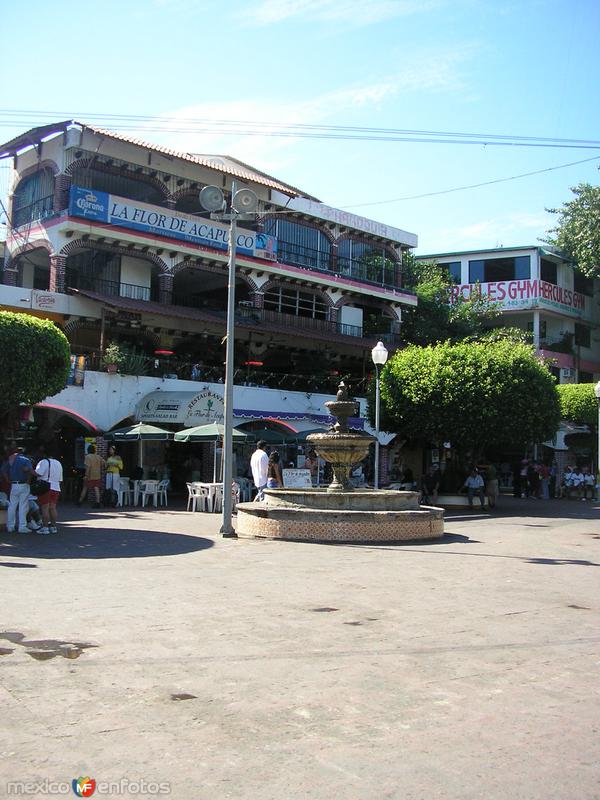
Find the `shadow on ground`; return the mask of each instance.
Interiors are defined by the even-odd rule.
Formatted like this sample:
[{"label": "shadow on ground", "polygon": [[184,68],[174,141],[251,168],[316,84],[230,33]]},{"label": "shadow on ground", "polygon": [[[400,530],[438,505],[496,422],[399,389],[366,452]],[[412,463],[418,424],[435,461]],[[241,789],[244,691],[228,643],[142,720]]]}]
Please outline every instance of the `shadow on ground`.
[{"label": "shadow on ground", "polygon": [[[48,536],[0,533],[0,557],[15,557],[31,559],[94,559],[139,558],[177,555],[199,551],[213,547],[213,541],[207,538],[149,530],[110,530],[71,527],[73,528],[62,528],[59,534]],[[0,566],[8,566],[9,562],[0,562]]]}]

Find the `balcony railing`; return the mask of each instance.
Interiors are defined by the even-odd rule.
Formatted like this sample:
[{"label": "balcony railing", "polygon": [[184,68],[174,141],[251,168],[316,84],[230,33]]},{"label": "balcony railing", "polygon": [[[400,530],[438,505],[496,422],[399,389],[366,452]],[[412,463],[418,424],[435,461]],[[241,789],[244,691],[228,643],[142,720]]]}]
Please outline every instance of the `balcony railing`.
[{"label": "balcony railing", "polygon": [[279,239],[278,244],[278,261],[283,264],[287,264],[320,272],[338,275],[362,282],[387,288],[398,288],[398,283],[395,266],[391,264],[381,265],[367,263],[354,259],[338,256],[337,261],[337,266],[332,266],[332,254]]},{"label": "balcony railing", "polygon": [[127,283],[102,279],[90,276],[82,275],[75,272],[67,271],[66,282],[68,287],[78,289],[92,291],[102,294],[113,296],[118,296],[130,299],[148,301],[156,299],[151,288]]},{"label": "balcony railing", "polygon": [[[330,370],[323,366],[321,371],[309,375],[242,366],[234,369],[234,384],[240,386],[248,386],[306,392],[315,392],[327,394],[335,394],[342,377],[350,387],[353,395],[361,396],[366,394],[370,378],[343,374],[333,366]],[[195,371],[196,377],[192,379],[192,370],[195,366],[191,362],[173,357],[157,359],[148,355],[146,362],[147,368],[142,374],[151,377],[173,376],[183,380],[193,380],[200,385],[210,383],[224,383],[224,366],[211,366],[203,365]],[[98,351],[85,354],[87,371],[105,371],[105,367]]]},{"label": "balcony railing", "polygon": [[13,209],[13,216],[12,223],[14,227],[19,227],[28,223],[46,218],[53,213],[54,199],[54,194],[38,199],[32,203],[21,207]]}]

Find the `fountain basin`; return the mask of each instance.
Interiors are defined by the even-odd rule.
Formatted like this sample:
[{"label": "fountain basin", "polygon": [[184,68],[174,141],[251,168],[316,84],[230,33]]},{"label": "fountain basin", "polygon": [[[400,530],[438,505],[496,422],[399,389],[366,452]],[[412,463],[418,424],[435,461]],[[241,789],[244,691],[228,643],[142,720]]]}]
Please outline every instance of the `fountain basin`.
[{"label": "fountain basin", "polygon": [[321,542],[358,543],[395,542],[438,538],[444,535],[443,508],[419,506],[417,492],[358,490],[348,493],[331,493],[324,489],[302,490],[266,489],[264,502],[242,503],[237,506],[237,534],[241,537]]}]

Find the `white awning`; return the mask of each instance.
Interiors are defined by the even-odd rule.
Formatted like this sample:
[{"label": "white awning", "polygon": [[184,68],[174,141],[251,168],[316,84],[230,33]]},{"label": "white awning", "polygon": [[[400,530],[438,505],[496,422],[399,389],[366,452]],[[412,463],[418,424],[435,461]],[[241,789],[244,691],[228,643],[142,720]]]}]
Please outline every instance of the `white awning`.
[{"label": "white awning", "polygon": [[189,427],[216,422],[223,423],[224,417],[224,411],[223,396],[209,389],[205,389],[199,392],[187,391],[178,392],[172,391],[154,391],[145,396],[136,407],[136,420],[143,422],[180,424],[185,427]]}]

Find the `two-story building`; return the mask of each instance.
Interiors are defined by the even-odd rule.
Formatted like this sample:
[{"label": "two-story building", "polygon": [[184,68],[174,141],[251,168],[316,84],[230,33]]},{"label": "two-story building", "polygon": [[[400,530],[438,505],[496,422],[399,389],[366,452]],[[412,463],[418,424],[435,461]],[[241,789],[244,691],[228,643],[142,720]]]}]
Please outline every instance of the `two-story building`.
[{"label": "two-story building", "polygon": [[530,332],[534,346],[542,355],[551,360],[553,372],[560,383],[590,383],[600,379],[600,305],[597,301],[600,283],[582,275],[573,264],[551,248],[536,246],[521,247],[431,254],[418,257],[424,261],[434,261],[447,268],[454,282],[452,297],[468,297],[474,292],[484,294],[499,305],[501,313],[500,324],[518,328]]},{"label": "two-story building", "polygon": [[[236,279],[234,424],[297,431],[323,426],[327,420],[318,395],[331,395],[342,376],[357,396],[363,394],[372,368],[370,350],[381,339],[392,351],[398,343],[403,308],[417,303],[414,294],[402,288],[402,253],[418,243],[413,234],[327,206],[305,192],[232,158],[179,152],[72,120],[35,128],[0,146],[0,158],[12,160],[6,247],[0,289],[0,307],[52,318],[67,334],[79,373],[84,364],[87,375],[44,404],[50,425],[74,423],[90,435],[134,419],[179,425],[219,418],[222,390],[227,298],[228,224],[212,218],[201,206],[198,193],[208,184],[220,187],[229,201],[232,187],[253,189],[260,201],[254,220],[239,223],[236,244]],[[102,354],[112,341],[128,349],[133,382],[120,375],[103,375]],[[364,425],[365,400],[355,425]]]}]

